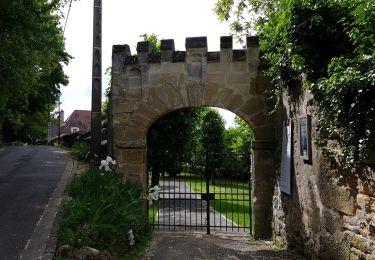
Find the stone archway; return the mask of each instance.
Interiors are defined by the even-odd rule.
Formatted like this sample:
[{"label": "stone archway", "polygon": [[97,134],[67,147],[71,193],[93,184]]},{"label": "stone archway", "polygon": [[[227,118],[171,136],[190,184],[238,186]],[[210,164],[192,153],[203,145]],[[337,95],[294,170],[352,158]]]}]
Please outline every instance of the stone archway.
[{"label": "stone archway", "polygon": [[247,37],[247,49],[239,50],[232,50],[232,37],[221,37],[220,52],[207,52],[207,37],[186,38],[186,52],[174,51],[174,40],[161,40],[161,53],[151,53],[149,42],[139,42],[137,46],[137,55],[131,56],[129,45],[113,45],[110,131],[111,136],[110,151],[117,160],[119,173],[126,178],[142,183],[146,187],[146,170],[147,166],[146,157],[146,133],[150,126],[162,116],[170,112],[181,108],[206,106],[224,108],[240,116],[252,126],[255,139],[252,146],[253,193],[256,199],[254,203],[254,235],[258,238],[265,238],[271,236],[273,181],[275,169],[274,163],[275,121],[272,117],[268,116],[264,92],[271,86],[262,71],[263,62],[259,58],[259,42],[258,37]]}]

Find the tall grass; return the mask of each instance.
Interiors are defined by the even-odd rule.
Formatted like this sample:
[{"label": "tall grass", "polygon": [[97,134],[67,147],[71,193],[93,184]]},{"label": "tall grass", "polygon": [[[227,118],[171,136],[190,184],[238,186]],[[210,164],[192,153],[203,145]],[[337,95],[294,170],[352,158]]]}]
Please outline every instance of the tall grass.
[{"label": "tall grass", "polygon": [[95,168],[90,168],[88,171],[79,176],[73,178],[66,190],[70,196],[64,206],[64,217],[60,223],[59,232],[59,244],[68,244],[76,248],[80,248],[84,246],[88,246],[107,251],[116,256],[122,256],[131,249],[127,236],[127,232],[132,229],[135,237],[136,243],[145,240],[148,236],[149,227],[147,222],[147,215],[144,209],[144,199],[142,198],[141,189],[138,185],[125,181],[118,177],[114,172],[102,173]]},{"label": "tall grass", "polygon": [[90,147],[87,143],[83,142],[76,142],[72,145],[71,150],[71,152],[73,157],[78,160],[86,161],[88,157],[89,153]]}]

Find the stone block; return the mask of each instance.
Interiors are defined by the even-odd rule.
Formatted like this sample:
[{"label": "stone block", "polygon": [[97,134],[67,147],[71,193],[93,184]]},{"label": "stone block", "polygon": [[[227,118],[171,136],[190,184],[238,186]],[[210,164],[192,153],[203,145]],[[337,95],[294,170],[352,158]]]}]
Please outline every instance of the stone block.
[{"label": "stone block", "polygon": [[219,107],[224,108],[228,97],[232,95],[233,94],[233,90],[231,89],[221,87],[221,88],[217,89],[219,90],[217,96],[217,97],[215,101],[216,106]]},{"label": "stone block", "polygon": [[206,78],[207,82],[207,84],[211,84],[214,83],[212,84],[224,85],[225,79],[225,74],[221,73],[217,73],[213,74],[207,74]]},{"label": "stone block", "polygon": [[370,209],[375,215],[375,198],[372,198],[372,201],[370,205]]},{"label": "stone block", "polygon": [[368,250],[368,241],[365,240],[367,239],[362,236],[357,234],[356,234],[352,237],[351,242],[351,246],[361,251],[361,252],[365,252],[369,253]]},{"label": "stone block", "polygon": [[153,63],[155,64],[151,64],[149,65],[149,69],[148,73],[151,74],[156,74],[161,73],[163,72],[162,67],[163,66],[159,63]]},{"label": "stone block", "polygon": [[145,163],[145,150],[143,149],[121,149],[120,152],[119,152],[122,159],[122,161],[127,162],[125,163],[140,164]]},{"label": "stone block", "polygon": [[231,84],[231,85],[226,86],[232,89],[244,97],[248,97],[249,96],[249,92],[250,86],[249,84]]},{"label": "stone block", "polygon": [[186,49],[197,48],[207,48],[207,37],[187,37],[185,43],[185,45]]},{"label": "stone block", "polygon": [[270,125],[275,121],[271,119],[274,119],[273,116],[267,115],[263,112],[260,112],[256,114],[251,116],[250,119],[252,125],[259,127],[266,125]]},{"label": "stone block", "polygon": [[245,84],[250,85],[250,78],[248,73],[228,73],[226,76],[226,84],[230,86],[230,85],[237,84]]},{"label": "stone block", "polygon": [[136,110],[139,104],[140,103],[136,102],[128,101],[130,102],[123,103],[119,103],[119,104],[114,106],[113,108],[113,112],[114,114],[121,113],[130,113]]},{"label": "stone block", "polygon": [[338,186],[334,184],[322,183],[321,188],[321,193],[322,203],[326,206],[337,210],[347,215],[351,216],[355,215],[356,209],[356,198],[351,192],[350,188],[342,186]]},{"label": "stone block", "polygon": [[208,63],[207,66],[207,74],[222,72],[222,65],[221,67],[220,63]]},{"label": "stone block", "polygon": [[215,102],[217,97],[218,91],[220,87],[216,84],[207,84],[205,88],[204,97],[204,102],[203,100],[204,105],[213,106],[215,106],[216,102]]},{"label": "stone block", "polygon": [[[243,114],[245,116],[251,116],[251,115],[263,110],[264,106],[263,103],[260,98],[253,98],[249,100],[244,104],[240,107],[239,112]],[[252,126],[255,127],[255,125]]]},{"label": "stone block", "polygon": [[124,132],[125,138],[126,140],[130,140],[142,138],[144,137],[144,133],[143,129],[135,126],[125,126],[124,128]]},{"label": "stone block", "polygon": [[220,60],[220,52],[208,52],[207,55],[207,63],[215,63],[219,64]]},{"label": "stone block", "polygon": [[275,135],[275,129],[274,125],[264,125],[259,127],[255,126],[254,127],[253,131],[255,140],[270,140],[274,139]]},{"label": "stone block", "polygon": [[350,260],[360,260],[364,259],[363,257],[363,253],[359,250],[355,248],[351,248],[350,251]]},{"label": "stone block", "polygon": [[265,150],[256,148],[257,149],[252,148],[253,154],[252,159],[252,163],[255,164],[273,164],[275,154],[274,150],[269,149]]},{"label": "stone block", "polygon": [[221,36],[220,39],[220,47],[221,49],[226,48],[232,49],[233,45],[233,36]]},{"label": "stone block", "polygon": [[356,198],[357,200],[357,204],[360,209],[368,211],[370,207],[370,200],[371,200],[369,196],[362,194],[358,194]]},{"label": "stone block", "polygon": [[128,100],[134,101],[141,100],[142,98],[142,88],[140,87],[138,88],[130,88],[126,90],[126,96]]},{"label": "stone block", "polygon": [[242,103],[243,102],[242,95],[241,95],[237,93],[232,93],[232,95],[228,97],[228,99],[225,105],[225,108],[230,111],[236,114],[237,114],[238,110]]},{"label": "stone block", "polygon": [[176,74],[179,73],[186,73],[185,67],[185,63],[162,63],[161,66],[164,73]]}]

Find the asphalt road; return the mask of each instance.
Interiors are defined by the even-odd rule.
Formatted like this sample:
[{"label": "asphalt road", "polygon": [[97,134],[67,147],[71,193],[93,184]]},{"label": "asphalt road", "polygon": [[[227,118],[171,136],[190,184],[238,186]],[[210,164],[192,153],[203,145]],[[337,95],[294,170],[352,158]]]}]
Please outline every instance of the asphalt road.
[{"label": "asphalt road", "polygon": [[18,259],[22,251],[25,247],[42,215],[51,195],[56,187],[64,171],[67,161],[62,151],[54,147],[42,146],[18,146],[16,147],[6,147],[0,151],[0,259],[4,260],[9,259]]}]

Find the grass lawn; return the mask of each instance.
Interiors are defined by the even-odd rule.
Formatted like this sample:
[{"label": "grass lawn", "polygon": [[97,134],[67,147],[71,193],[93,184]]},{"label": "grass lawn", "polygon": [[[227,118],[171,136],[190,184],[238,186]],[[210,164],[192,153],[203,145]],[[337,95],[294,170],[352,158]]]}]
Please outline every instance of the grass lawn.
[{"label": "grass lawn", "polygon": [[157,216],[159,209],[159,202],[157,201],[152,201],[152,203],[150,204],[148,204],[148,219],[150,224],[155,223],[153,224],[157,223]]},{"label": "grass lawn", "polygon": [[[215,193],[215,200],[210,201],[210,206],[216,211],[221,213],[228,219],[241,226],[250,227],[250,201],[253,204],[249,197],[249,182],[245,182],[241,181],[224,179],[216,179],[214,184],[210,179],[209,192],[211,193]],[[206,180],[200,176],[198,176],[187,174],[182,174],[176,178],[183,179],[196,193],[206,193]],[[252,226],[255,224],[252,221]]]}]

